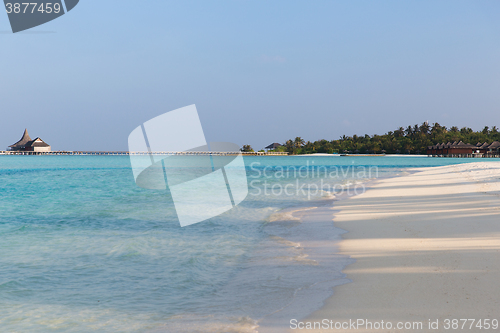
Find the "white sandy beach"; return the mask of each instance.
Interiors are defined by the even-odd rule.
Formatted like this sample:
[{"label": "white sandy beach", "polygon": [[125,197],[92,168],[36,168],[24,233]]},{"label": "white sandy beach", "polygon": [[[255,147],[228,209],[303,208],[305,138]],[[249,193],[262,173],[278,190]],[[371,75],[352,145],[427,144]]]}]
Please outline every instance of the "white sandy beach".
[{"label": "white sandy beach", "polygon": [[[383,319],[386,328],[388,320],[393,325],[392,329],[376,329],[363,326],[340,329],[289,329],[290,332],[331,332],[335,331],[354,332],[439,332],[460,331],[473,332],[498,331],[470,326],[470,320],[462,331],[463,319],[475,319],[474,325],[480,320],[489,319],[489,324],[494,319],[500,320],[500,190],[500,162],[481,162],[459,165],[420,169],[414,174],[379,181],[364,194],[335,203],[335,210],[341,211],[334,216],[335,225],[348,231],[340,243],[340,252],[357,260],[343,271],[352,282],[336,287],[333,296],[328,299],[323,308],[301,321],[305,324],[319,322],[326,318],[330,325],[362,319],[380,325]],[[393,327],[399,323],[422,322],[422,329],[399,329]],[[445,329],[447,320],[458,319],[459,329]],[[438,329],[429,329],[429,320],[434,323],[438,320]],[[325,208],[323,218],[331,218],[331,210]]]}]

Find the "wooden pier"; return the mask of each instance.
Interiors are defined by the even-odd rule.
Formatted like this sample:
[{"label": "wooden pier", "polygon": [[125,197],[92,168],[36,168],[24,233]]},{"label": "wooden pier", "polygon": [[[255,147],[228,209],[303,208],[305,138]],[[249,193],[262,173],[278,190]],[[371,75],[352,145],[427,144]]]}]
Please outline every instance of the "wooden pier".
[{"label": "wooden pier", "polygon": [[[173,156],[177,155],[190,156],[188,155],[197,156],[201,155],[220,156],[238,155],[240,152],[169,152],[139,152],[117,151],[61,151],[41,152],[19,151],[0,151],[0,155],[34,155],[45,156],[49,155],[53,156],[58,155],[85,156],[128,156],[135,155],[133,156],[142,155],[146,156],[149,155],[164,155]],[[241,154],[245,156],[287,156],[288,152],[241,152]]]}]

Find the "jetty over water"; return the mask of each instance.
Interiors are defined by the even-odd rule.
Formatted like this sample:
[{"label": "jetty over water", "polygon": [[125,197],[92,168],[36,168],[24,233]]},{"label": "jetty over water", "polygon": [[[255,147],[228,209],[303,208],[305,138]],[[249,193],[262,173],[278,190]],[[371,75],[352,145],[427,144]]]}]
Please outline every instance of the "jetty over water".
[{"label": "jetty over water", "polygon": [[165,155],[169,156],[180,155],[207,156],[205,155],[214,156],[226,156],[237,155],[240,153],[245,156],[284,156],[288,155],[288,152],[188,152],[139,152],[117,151],[55,151],[45,152],[23,151],[0,151],[0,155],[61,155],[98,156],[102,155],[109,156],[119,156],[142,155],[146,156],[149,155]]}]

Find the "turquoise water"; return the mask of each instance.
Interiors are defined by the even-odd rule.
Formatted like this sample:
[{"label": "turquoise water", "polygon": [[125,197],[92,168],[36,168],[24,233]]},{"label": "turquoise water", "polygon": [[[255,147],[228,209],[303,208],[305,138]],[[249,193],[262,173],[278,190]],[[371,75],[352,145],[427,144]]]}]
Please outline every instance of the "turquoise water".
[{"label": "turquoise water", "polygon": [[[307,260],[308,249],[299,245],[302,236],[313,240],[316,232],[331,233],[328,239],[337,240],[342,232],[332,227],[328,231],[308,227],[306,236],[302,225],[286,214],[290,209],[331,204],[331,196],[328,190],[311,189],[303,185],[320,184],[353,185],[370,179],[401,174],[405,168],[435,166],[478,161],[467,159],[408,157],[245,157],[249,181],[253,181],[248,198],[233,210],[199,224],[180,228],[171,199],[166,191],[141,189],[135,185],[128,158],[120,156],[0,156],[0,310],[0,332],[254,332],[261,319],[297,301],[297,291],[312,285],[327,275],[333,285],[347,282],[340,271],[350,260],[332,255],[332,260],[311,262]],[[356,168],[355,172],[374,166],[377,171],[361,179],[348,168]],[[302,191],[278,192],[278,188],[287,184],[302,187]],[[302,173],[293,173],[301,166],[307,166]],[[265,193],[265,189],[274,187],[277,191]],[[308,310],[321,303],[316,299]]]}]

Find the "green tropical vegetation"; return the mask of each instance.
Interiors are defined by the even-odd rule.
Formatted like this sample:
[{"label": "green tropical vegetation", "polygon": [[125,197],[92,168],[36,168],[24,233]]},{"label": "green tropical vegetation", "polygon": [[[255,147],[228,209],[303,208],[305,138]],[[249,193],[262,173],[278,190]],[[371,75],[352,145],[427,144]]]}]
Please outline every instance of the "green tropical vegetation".
[{"label": "green tropical vegetation", "polygon": [[252,145],[243,145],[243,146],[240,150],[240,151],[245,152],[254,152],[254,149],[250,146]]},{"label": "green tropical vegetation", "polygon": [[448,128],[435,122],[432,126],[426,122],[421,125],[409,126],[405,128],[401,127],[395,131],[391,131],[383,135],[346,136],[344,135],[337,140],[320,140],[312,142],[306,141],[300,137],[285,142],[282,146],[277,148],[275,151],[283,151],[292,154],[301,154],[324,153],[379,154],[385,153],[390,154],[426,154],[427,147],[440,143],[460,141],[473,144],[486,142],[491,143],[495,141],[500,141],[500,132],[496,126],[490,127],[486,127],[481,131],[476,132],[467,127],[459,128],[455,126]]}]

